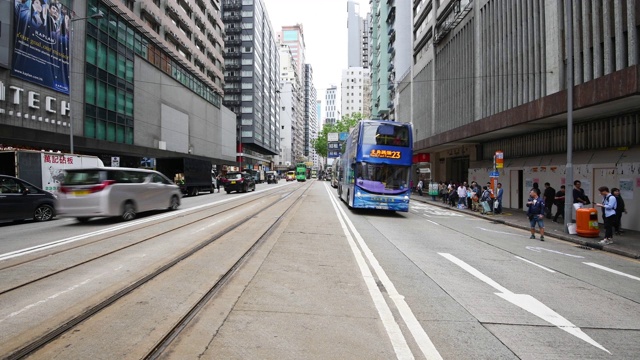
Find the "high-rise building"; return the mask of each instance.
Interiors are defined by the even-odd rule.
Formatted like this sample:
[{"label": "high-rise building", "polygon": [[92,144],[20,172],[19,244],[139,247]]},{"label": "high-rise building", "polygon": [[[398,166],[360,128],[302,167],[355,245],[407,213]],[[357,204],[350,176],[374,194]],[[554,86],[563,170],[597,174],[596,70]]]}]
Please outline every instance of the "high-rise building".
[{"label": "high-rise building", "polygon": [[[235,145],[229,140],[235,132],[234,115],[222,106],[223,80],[223,34],[219,0],[187,2],[127,1],[89,0],[49,2],[62,13],[70,15],[74,25],[72,30],[61,23],[59,48],[51,48],[49,53],[13,48],[8,53],[15,54],[11,67],[0,65],[0,143],[15,148],[23,148],[70,151],[73,145],[73,152],[101,156],[108,166],[113,157],[122,166],[140,167],[141,163],[150,164],[149,158],[173,157],[177,156],[206,158],[217,164],[233,164]],[[49,69],[31,64],[41,55],[49,56],[55,64]],[[17,18],[11,17],[14,29],[26,30],[25,37],[37,36]],[[70,61],[63,61],[68,54]]]},{"label": "high-rise building", "polygon": [[[280,95],[280,153],[274,157],[274,169],[278,171],[286,171],[295,166],[296,158],[294,151],[294,128],[295,118],[294,116],[295,108],[294,104],[296,100],[293,82],[281,78]],[[281,64],[286,63],[281,56],[282,61]]]},{"label": "high-rise building", "polygon": [[279,50],[269,18],[262,0],[256,0],[249,2],[237,0],[222,0],[222,17],[226,30],[225,46],[225,92],[224,105],[230,108],[238,117],[238,155],[245,166],[268,167],[271,162],[271,156],[280,153],[280,107],[279,103],[280,71],[280,61]]},{"label": "high-rise building", "polygon": [[312,141],[317,138],[318,132],[317,125],[318,121],[317,116],[317,92],[313,80],[313,69],[311,64],[304,64],[305,73],[304,82],[304,100],[305,106],[304,115],[305,133],[304,154],[308,159],[309,162],[313,162],[315,166],[318,166],[318,157],[312,145]]},{"label": "high-rise building", "polygon": [[305,153],[305,108],[306,104],[305,91],[305,75],[304,71],[305,47],[303,28],[301,24],[291,26],[283,26],[277,37],[279,42],[280,46],[286,46],[292,57],[291,68],[286,72],[295,72],[295,77],[293,74],[289,76],[295,81],[293,90],[295,96],[294,105],[295,109],[294,114],[293,135],[293,150],[296,162],[303,162],[307,160]]},{"label": "high-rise building", "polygon": [[394,11],[394,5],[389,5],[388,1],[384,0],[371,0],[371,17],[370,21],[371,27],[371,36],[370,40],[371,44],[370,68],[371,74],[371,113],[373,118],[389,119],[389,109],[393,106],[393,100],[390,96],[390,91],[394,89],[395,76],[389,71],[389,67],[393,65],[392,61],[395,54],[395,48],[389,48],[389,25],[387,22],[387,18],[391,11]]},{"label": "high-rise building", "polygon": [[341,119],[340,115],[340,111],[337,106],[337,102],[338,92],[337,86],[333,85],[328,88],[325,93],[324,110],[324,116],[323,123],[321,128],[326,124],[334,124]]},{"label": "high-rise building", "polygon": [[389,111],[388,119],[406,122],[410,122],[411,118],[397,118],[395,110],[399,102],[398,86],[401,79],[409,78],[412,64],[412,49],[413,45],[412,36],[412,13],[413,5],[408,2],[393,2],[389,7],[387,18],[388,31],[387,32],[389,60],[388,71]]},{"label": "high-rise building", "polygon": [[370,97],[371,79],[369,70],[361,67],[352,67],[342,71],[341,100],[341,111],[342,115],[350,115],[356,113],[361,113],[365,119],[369,119],[371,115],[367,101]]}]

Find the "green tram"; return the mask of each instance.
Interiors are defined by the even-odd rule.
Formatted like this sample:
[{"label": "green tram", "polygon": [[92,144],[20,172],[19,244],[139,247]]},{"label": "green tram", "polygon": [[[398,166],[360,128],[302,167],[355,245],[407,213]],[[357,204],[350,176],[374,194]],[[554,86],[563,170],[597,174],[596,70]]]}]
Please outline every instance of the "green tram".
[{"label": "green tram", "polygon": [[300,182],[306,181],[307,177],[307,169],[306,164],[302,163],[298,163],[296,166],[296,179],[299,183]]}]

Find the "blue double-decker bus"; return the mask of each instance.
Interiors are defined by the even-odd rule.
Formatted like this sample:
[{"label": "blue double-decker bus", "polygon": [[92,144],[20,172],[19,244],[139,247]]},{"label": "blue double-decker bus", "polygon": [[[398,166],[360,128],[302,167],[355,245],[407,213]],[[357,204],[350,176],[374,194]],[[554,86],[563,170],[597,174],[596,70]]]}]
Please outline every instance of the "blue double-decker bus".
[{"label": "blue double-decker bus", "polygon": [[361,120],[350,133],[343,146],[343,151],[340,160],[340,174],[338,186],[338,193],[341,199],[346,202],[349,207],[357,208],[381,209],[408,212],[411,188],[409,184],[412,161],[412,129],[411,124],[379,120]]}]

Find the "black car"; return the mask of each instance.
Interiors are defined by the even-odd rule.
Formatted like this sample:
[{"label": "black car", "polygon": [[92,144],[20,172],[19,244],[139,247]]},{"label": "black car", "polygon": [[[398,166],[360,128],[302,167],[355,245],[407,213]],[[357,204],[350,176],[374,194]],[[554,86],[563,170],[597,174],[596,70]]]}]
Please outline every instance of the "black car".
[{"label": "black car", "polygon": [[248,173],[232,172],[228,172],[225,178],[224,187],[226,192],[229,193],[232,191],[243,192],[251,191],[255,191],[256,185],[255,181],[252,176]]},{"label": "black car", "polygon": [[267,174],[266,178],[267,184],[274,184],[278,183],[278,179],[276,175],[274,174]]},{"label": "black car", "polygon": [[0,221],[12,220],[17,221],[28,219],[32,219],[36,221],[47,221],[52,219],[55,215],[55,196],[51,193],[41,189],[21,179],[5,175],[0,175]]}]

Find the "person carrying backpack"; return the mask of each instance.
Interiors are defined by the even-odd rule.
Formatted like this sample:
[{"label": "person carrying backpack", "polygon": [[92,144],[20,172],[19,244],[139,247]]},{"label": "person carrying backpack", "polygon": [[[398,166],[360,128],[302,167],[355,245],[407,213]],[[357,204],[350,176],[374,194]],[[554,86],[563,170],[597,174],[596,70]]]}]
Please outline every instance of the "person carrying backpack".
[{"label": "person carrying backpack", "polygon": [[543,200],[539,196],[535,189],[531,189],[530,193],[530,197],[525,205],[528,207],[527,214],[528,218],[530,222],[530,228],[531,234],[530,239],[535,239],[535,226],[537,223],[539,228],[540,234],[540,241],[544,241],[544,222],[543,220],[545,216],[545,205]]}]

